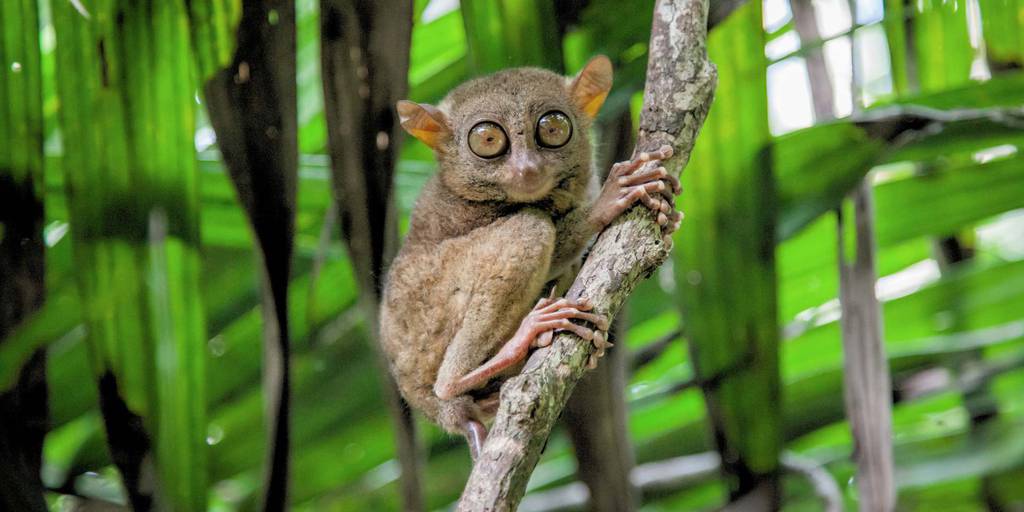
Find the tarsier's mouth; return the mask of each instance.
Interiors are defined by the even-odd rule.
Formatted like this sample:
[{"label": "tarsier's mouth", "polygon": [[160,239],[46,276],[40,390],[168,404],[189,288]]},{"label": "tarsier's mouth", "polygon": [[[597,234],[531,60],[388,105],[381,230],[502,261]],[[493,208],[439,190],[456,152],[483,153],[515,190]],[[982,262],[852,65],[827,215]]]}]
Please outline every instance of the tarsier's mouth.
[{"label": "tarsier's mouth", "polygon": [[517,176],[507,181],[504,185],[504,189],[510,200],[517,201],[534,201],[545,197],[549,194],[556,184],[552,177],[548,176],[525,177]]},{"label": "tarsier's mouth", "polygon": [[506,184],[505,191],[509,200],[517,202],[531,202],[540,200],[548,196],[555,187],[555,183],[551,180],[546,180],[536,185],[528,186],[522,186],[518,184]]}]

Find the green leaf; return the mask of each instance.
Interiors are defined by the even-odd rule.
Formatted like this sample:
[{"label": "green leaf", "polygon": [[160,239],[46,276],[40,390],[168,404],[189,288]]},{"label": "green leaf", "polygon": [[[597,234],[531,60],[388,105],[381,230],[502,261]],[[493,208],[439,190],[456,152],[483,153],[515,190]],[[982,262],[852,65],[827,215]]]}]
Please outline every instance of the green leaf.
[{"label": "green leaf", "polygon": [[778,240],[786,240],[823,213],[834,208],[861,179],[883,153],[885,146],[882,142],[871,138],[860,128],[846,122],[834,122],[792,132],[775,139],[772,150],[776,172],[777,193],[779,205]]},{"label": "green leaf", "polygon": [[236,45],[235,34],[241,14],[241,0],[189,0],[187,4],[193,48],[195,53],[196,68],[201,83],[222,67],[230,63]]},{"label": "green leaf", "polygon": [[[206,485],[204,438],[205,400],[189,402],[188,397],[204,387],[203,350],[206,344],[199,295],[199,184],[193,137],[195,131],[193,65],[184,1],[174,0],[143,5],[135,2],[93,2],[88,19],[67,2],[54,1],[53,14],[56,37],[65,176],[78,281],[93,368],[97,376],[112,374],[130,411],[142,417],[156,450],[155,462],[160,489],[157,498],[170,508],[205,509]],[[151,219],[162,217],[162,250],[151,252],[147,244]]]},{"label": "green leaf", "polygon": [[562,69],[561,43],[555,22],[553,0],[499,0],[491,2],[466,2],[461,4],[468,51],[469,68],[474,75],[485,74],[509,67],[524,66],[538,66],[557,71]]},{"label": "green leaf", "polygon": [[963,4],[939,0],[921,0],[914,3],[912,16],[915,58],[920,90],[925,92],[941,90],[961,85],[969,80],[974,51],[968,33],[967,7]]},{"label": "green leaf", "polygon": [[[1024,207],[1024,156],[998,159],[984,163],[976,163],[939,169],[919,175],[883,183],[875,187],[876,222],[876,237],[879,245],[886,246],[921,236],[946,236],[974,223],[1003,212]],[[908,209],[907,204],[918,205]]]},{"label": "green leaf", "polygon": [[675,276],[683,307],[684,332],[690,343],[697,375],[718,383],[705,392],[712,423],[730,474],[731,493],[750,491],[750,482],[739,474],[770,475],[777,469],[781,438],[781,417],[779,409],[770,405],[779,401],[778,338],[774,260],[775,213],[769,165],[764,162],[761,150],[768,142],[766,82],[760,2],[743,5],[711,35],[708,45],[709,56],[719,69],[717,96],[693,152],[692,163],[682,177],[687,218],[675,250]]},{"label": "green leaf", "polygon": [[1024,66],[1024,9],[1024,4],[1019,0],[978,0],[980,10],[985,46],[990,63],[1004,68]]}]

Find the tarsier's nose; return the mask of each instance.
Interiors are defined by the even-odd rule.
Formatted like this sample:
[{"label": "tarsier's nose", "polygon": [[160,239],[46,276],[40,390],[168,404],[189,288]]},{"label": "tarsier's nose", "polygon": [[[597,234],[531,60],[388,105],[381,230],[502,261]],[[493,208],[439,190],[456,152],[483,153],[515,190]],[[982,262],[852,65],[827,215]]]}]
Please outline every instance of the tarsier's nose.
[{"label": "tarsier's nose", "polygon": [[511,164],[511,169],[514,174],[514,179],[520,180],[526,183],[531,183],[535,182],[541,178],[543,174],[543,163],[539,157],[529,152],[521,152],[513,157]]},{"label": "tarsier's nose", "polygon": [[527,151],[521,151],[512,155],[507,168],[507,181],[505,187],[511,198],[518,200],[535,200],[547,193],[551,187],[550,178],[545,171],[545,166],[540,156]]}]

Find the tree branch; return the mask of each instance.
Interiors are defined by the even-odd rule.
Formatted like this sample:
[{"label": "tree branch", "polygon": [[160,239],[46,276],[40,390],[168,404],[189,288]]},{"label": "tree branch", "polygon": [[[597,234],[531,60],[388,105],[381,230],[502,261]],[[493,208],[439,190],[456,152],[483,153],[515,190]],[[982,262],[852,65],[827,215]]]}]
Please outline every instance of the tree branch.
[{"label": "tree branch", "polygon": [[[584,371],[592,346],[576,336],[561,333],[550,347],[537,350],[529,359],[521,375],[509,380],[502,388],[500,406],[489,436],[474,467],[457,510],[514,510],[524,494],[526,484],[554,423]],[[698,133],[708,113],[716,82],[715,68],[707,59],[706,46],[707,0],[660,0],[656,3],[651,35],[644,103],[636,152],[655,150],[666,144],[673,146],[675,156],[663,164],[676,175],[687,163]],[[661,242],[659,229],[645,209],[635,208],[618,219],[600,235],[568,294],[572,298],[587,297],[597,312],[613,317],[640,280],[650,275],[667,256],[669,248]]]},{"label": "tree branch", "polygon": [[[720,475],[721,461],[718,452],[702,452],[639,465],[630,474],[630,481],[647,497],[669,494],[704,483]],[[837,482],[821,462],[788,451],[782,455],[781,465],[788,472],[802,476],[808,480],[826,512],[842,512],[842,495]],[[529,495],[521,503],[519,512],[565,512],[585,509],[590,503],[590,497],[586,486],[579,482],[573,483]],[[728,506],[723,510],[737,510],[734,504]]]}]

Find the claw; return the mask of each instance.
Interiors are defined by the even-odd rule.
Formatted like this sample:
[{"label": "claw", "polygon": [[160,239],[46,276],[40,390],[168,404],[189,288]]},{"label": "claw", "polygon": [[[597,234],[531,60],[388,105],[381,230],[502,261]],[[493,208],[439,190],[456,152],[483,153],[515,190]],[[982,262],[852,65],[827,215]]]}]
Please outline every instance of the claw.
[{"label": "claw", "polygon": [[476,462],[480,455],[487,436],[487,431],[483,424],[471,419],[465,423],[466,434],[465,434],[469,447],[472,460]]},{"label": "claw", "polygon": [[599,359],[605,355],[607,349],[612,347],[615,345],[607,340],[607,333],[603,331],[595,331],[594,336],[591,342],[595,349],[588,357],[588,361],[586,366],[588,370],[592,370],[596,368]]}]

